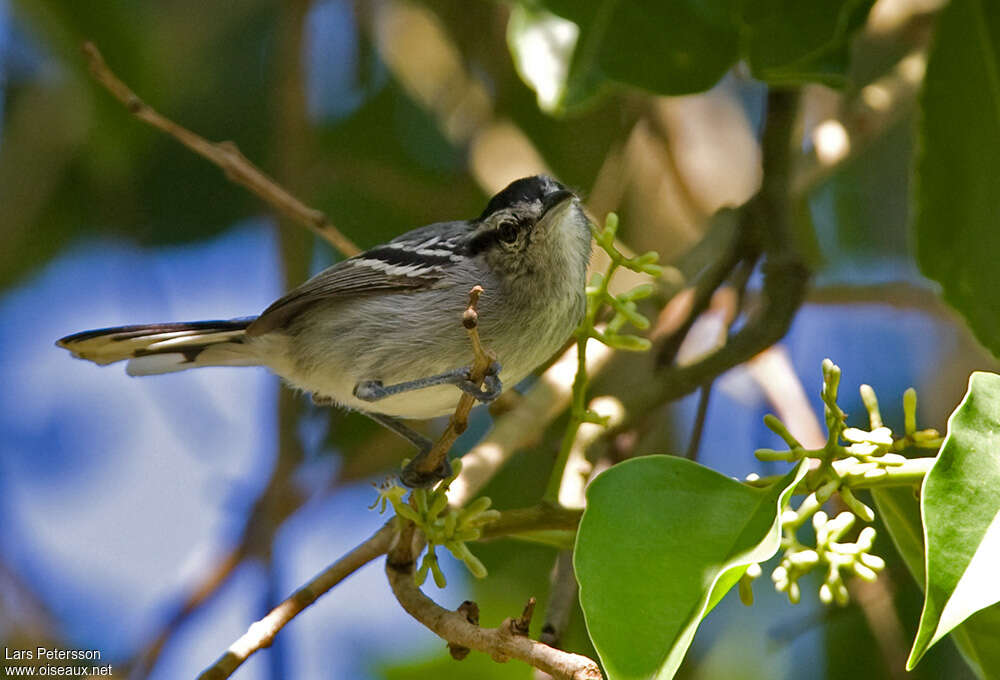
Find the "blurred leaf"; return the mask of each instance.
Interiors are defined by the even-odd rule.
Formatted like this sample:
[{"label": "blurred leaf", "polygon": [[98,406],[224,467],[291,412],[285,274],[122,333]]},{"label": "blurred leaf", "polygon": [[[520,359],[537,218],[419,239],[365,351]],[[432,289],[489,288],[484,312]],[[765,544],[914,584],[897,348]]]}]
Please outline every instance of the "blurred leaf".
[{"label": "blurred leaf", "polygon": [[[978,372],[972,374],[966,396],[949,420],[949,430],[938,457],[924,480],[921,495],[921,511],[926,539],[926,582],[924,610],[907,667],[915,666],[927,649],[972,614],[1000,601],[1000,581],[995,577],[1000,568],[1000,375]],[[994,631],[994,640],[1000,639],[999,628]]]},{"label": "blurred leaf", "polygon": [[613,0],[544,0],[538,3],[526,3],[527,8],[514,14],[508,39],[527,82],[548,82],[549,75],[534,68],[550,69],[549,62],[526,59],[529,55],[544,52],[553,37],[551,21],[539,10],[544,9],[576,24],[579,30],[569,65],[560,67],[565,74],[565,82],[551,102],[553,111],[575,108],[593,97],[605,79],[628,84],[662,94],[683,94],[710,89],[738,58],[738,32],[734,17],[736,0],[639,0],[632,2]]},{"label": "blurred leaf", "polygon": [[[25,33],[25,41],[39,41],[37,75],[27,86],[10,88],[0,171],[21,178],[3,185],[4,234],[11,237],[0,261],[0,285],[7,285],[59,252],[69,241],[96,235],[118,234],[141,244],[168,244],[210,237],[241,218],[266,211],[259,201],[229,182],[220,170],[137,120],[89,78],[79,49],[83,39],[92,39],[101,47],[111,67],[147,101],[168,116],[211,139],[233,139],[249,157],[268,167],[266,153],[272,119],[267,93],[271,92],[272,37],[276,8],[263,1],[241,3],[238,8],[199,8],[199,21],[191,23],[190,2],[156,5],[118,1],[102,3],[100,13],[77,3],[41,0],[17,3],[15,30]],[[20,116],[34,125],[15,125]],[[33,158],[29,164],[22,157],[26,153]]]},{"label": "blurred leaf", "polygon": [[836,87],[846,84],[850,42],[854,35],[864,24],[874,0],[828,0],[809,2],[797,0],[763,0],[755,2],[744,2],[742,8],[741,52],[748,61],[754,77],[772,84],[797,84],[817,82]]},{"label": "blurred leaf", "polygon": [[780,539],[780,513],[805,469],[800,463],[778,483],[765,489],[754,489],[686,459],[657,455],[628,460],[599,475],[587,490],[588,503],[579,528],[574,563],[580,585],[580,597],[590,634],[611,680],[669,678],[676,672],[702,618],[740,578],[749,564],[766,560],[778,550]]},{"label": "blurred leaf", "polygon": [[1000,287],[1000,267],[995,266],[1000,248],[1000,224],[996,207],[1000,186],[1000,5],[982,0],[953,0],[941,14],[929,58],[921,101],[923,115],[919,129],[921,148],[916,166],[916,220],[917,258],[924,273],[942,284],[944,299],[963,315],[979,340],[995,355],[1000,356],[1000,313],[995,296]]},{"label": "blurred leaf", "polygon": [[672,0],[629,2],[614,0],[526,0],[512,9],[507,35],[513,59],[523,80],[537,92],[539,107],[552,114],[576,108],[591,100],[607,80],[627,84],[660,94],[675,95],[704,91],[712,87],[740,58],[747,60],[755,77],[777,85],[819,82],[833,86],[845,85],[852,38],[863,25],[875,0],[826,0],[811,2],[792,0],[766,0],[762,2]]}]

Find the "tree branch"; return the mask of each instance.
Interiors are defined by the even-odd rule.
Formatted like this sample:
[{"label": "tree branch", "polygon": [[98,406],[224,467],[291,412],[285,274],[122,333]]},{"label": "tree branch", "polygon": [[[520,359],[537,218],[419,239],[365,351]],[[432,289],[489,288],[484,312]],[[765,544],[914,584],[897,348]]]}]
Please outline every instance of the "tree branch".
[{"label": "tree branch", "polygon": [[278,632],[298,614],[347,577],[374,559],[387,553],[391,545],[396,530],[390,521],[365,541],[321,572],[260,620],[251,625],[247,633],[234,642],[218,660],[198,676],[198,680],[221,680],[229,677],[250,656],[259,649],[269,646]]},{"label": "tree branch", "polygon": [[[431,478],[442,466],[452,446],[459,436],[467,429],[469,413],[476,404],[476,398],[464,391],[446,429],[426,454],[418,456],[409,464],[404,472],[404,480],[409,476],[419,479]],[[468,333],[474,354],[474,360],[468,378],[478,386],[481,386],[488,370],[494,360],[482,345],[478,332],[478,314],[477,307],[479,298],[484,291],[481,286],[477,285],[469,291],[469,302],[462,318],[462,322]]]},{"label": "tree branch", "polygon": [[246,158],[232,142],[212,143],[163,116],[143,101],[122,81],[109,68],[98,49],[92,42],[85,42],[82,48],[91,73],[95,80],[123,104],[133,116],[172,137],[191,150],[219,167],[230,180],[242,185],[267,203],[279,213],[305,226],[346,256],[356,255],[361,251],[353,242],[336,228],[325,214],[304,204]]},{"label": "tree branch", "polygon": [[603,676],[596,662],[586,657],[562,651],[531,639],[526,634],[530,613],[529,607],[520,618],[506,620],[496,628],[482,628],[470,622],[466,613],[462,611],[450,611],[441,607],[421,592],[414,582],[414,558],[411,550],[398,554],[394,553],[386,560],[386,573],[393,592],[403,608],[412,616],[448,642],[450,647],[465,647],[486,653],[499,663],[514,657],[546,672],[558,680],[600,680]]}]

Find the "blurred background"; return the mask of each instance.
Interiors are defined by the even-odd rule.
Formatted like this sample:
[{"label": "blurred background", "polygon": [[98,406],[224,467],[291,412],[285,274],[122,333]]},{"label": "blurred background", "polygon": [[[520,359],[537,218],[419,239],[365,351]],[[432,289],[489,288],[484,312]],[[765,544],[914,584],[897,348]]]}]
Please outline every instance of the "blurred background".
[{"label": "blurred background", "polygon": [[[754,195],[761,180],[759,134],[767,89],[738,65],[705,93],[667,98],[619,88],[562,118],[544,113],[545,82],[524,83],[507,46],[510,6],[461,0],[245,0],[239,3],[36,0],[0,0],[0,437],[0,639],[4,646],[99,649],[118,677],[191,678],[211,663],[258,617],[382,524],[371,483],[396,470],[408,448],[361,417],[316,408],[260,369],[208,369],[141,380],[69,358],[53,341],[76,330],[123,324],[250,315],[339,256],[299,225],[282,222],[213,166],[137,120],[89,78],[79,45],[92,39],[119,76],[157,110],[212,140],[229,140],[364,248],[431,221],[475,217],[491,194],[518,177],[546,170],[580,191],[595,217],[618,211],[623,243],[637,251],[654,249],[677,270],[665,289],[675,291],[720,254],[735,228],[729,211]],[[782,470],[755,462],[752,450],[776,443],[760,417],[777,410],[804,439],[819,432],[815,416],[796,406],[802,393],[819,414],[820,361],[830,356],[843,368],[842,407],[860,424],[859,382],[875,386],[888,424],[901,425],[903,389],[918,388],[922,426],[943,428],[972,370],[997,367],[919,274],[910,254],[908,180],[914,149],[914,104],[939,1],[877,0],[852,48],[851,86],[840,91],[812,85],[802,91],[800,158],[793,183],[802,207],[796,237],[815,274],[808,297],[781,343],[714,382],[698,446],[690,446],[700,398],[692,395],[646,413],[639,453],[696,453],[701,462],[733,476]],[[890,566],[877,584],[854,588],[847,608],[824,609],[807,587],[803,603],[793,608],[762,579],[753,610],[730,595],[702,625],[681,678],[899,678],[921,608],[919,591],[882,531],[879,539]],[[236,673],[238,678],[529,678],[532,670],[515,662],[499,666],[477,652],[458,664],[441,641],[408,617],[393,600],[379,565],[370,565],[310,607]],[[491,576],[479,582],[446,557],[447,590],[428,592],[446,607],[475,598],[489,626],[518,611],[531,594],[544,603],[556,549],[506,539],[476,547]],[[532,504],[543,490],[560,434],[558,421],[533,449],[519,453],[485,491],[501,509]],[[912,678],[971,678],[949,640],[932,649]],[[719,327],[710,307],[682,347],[679,361],[711,345]],[[554,42],[519,44],[520,69],[545,74]],[[563,641],[565,648],[593,655],[577,610]],[[602,392],[626,391],[643,374],[623,369],[599,379]],[[468,449],[489,426],[490,415],[480,408],[458,449]],[[760,272],[748,273],[748,295],[760,288]]]}]

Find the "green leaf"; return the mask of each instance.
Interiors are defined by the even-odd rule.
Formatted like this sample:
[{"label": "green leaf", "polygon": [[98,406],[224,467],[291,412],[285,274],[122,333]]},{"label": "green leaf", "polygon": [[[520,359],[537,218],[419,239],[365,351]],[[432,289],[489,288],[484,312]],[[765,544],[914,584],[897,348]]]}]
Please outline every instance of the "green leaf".
[{"label": "green leaf", "polygon": [[963,315],[979,340],[996,355],[1000,357],[1000,314],[995,295],[1000,286],[1000,269],[995,265],[1000,246],[1000,227],[996,205],[1000,190],[1000,5],[984,0],[952,0],[939,17],[934,45],[930,53],[921,101],[922,119],[919,129],[921,147],[916,165],[916,212],[915,231],[918,261],[924,273],[941,284],[945,300]]},{"label": "green leaf", "polygon": [[846,82],[850,42],[854,35],[864,24],[874,0],[830,0],[807,2],[799,0],[761,0],[753,2],[745,2],[742,9],[742,40],[741,51],[749,63],[754,76],[771,84],[799,84],[807,82],[819,82],[841,88]]},{"label": "green leaf", "polygon": [[587,627],[610,680],[670,679],[678,668],[702,618],[740,578],[749,564],[766,560],[778,550],[780,539],[780,513],[805,469],[800,463],[778,483],[765,489],[754,489],[686,459],[657,455],[628,460],[599,475],[587,490],[587,505],[579,527],[574,560]]},{"label": "green leaf", "polygon": [[[919,503],[912,489],[900,487],[882,489],[876,488],[871,490],[880,518],[886,526],[894,544],[917,583],[924,588],[924,568],[923,541]],[[951,637],[962,656],[979,678],[1000,679],[1000,646],[996,642],[1000,633],[1000,604],[995,604],[972,615],[963,623],[951,631]]]},{"label": "green leaf", "polygon": [[[562,65],[557,68],[564,78],[561,86],[553,88],[559,96],[548,97],[549,90],[538,90],[544,110],[558,111],[579,106],[594,96],[606,79],[663,94],[681,94],[707,90],[721,78],[738,58],[738,31],[735,20],[736,0],[544,0],[522,3],[522,10],[513,13],[508,32],[508,40],[522,76],[529,85],[550,81],[553,61],[527,58],[557,46],[552,52],[561,54]],[[565,27],[556,30],[548,12],[570,21],[577,27],[573,50],[566,52],[564,41],[558,39]]]},{"label": "green leaf", "polygon": [[755,76],[772,84],[819,82],[835,86],[845,85],[851,39],[864,23],[874,0],[764,0],[760,2],[733,0],[525,0],[514,7],[508,27],[508,43],[521,78],[536,91],[540,108],[549,112],[560,112],[581,106],[595,96],[608,81],[635,86],[655,93],[673,95],[704,91],[713,86],[741,57],[748,61]]},{"label": "green leaf", "polygon": [[924,528],[926,583],[924,609],[907,668],[913,668],[927,649],[972,614],[1000,601],[1000,580],[996,577],[1000,568],[1000,375],[977,372],[972,374],[968,391],[963,401],[949,419],[949,430],[937,459],[924,480],[921,497],[921,513]]}]

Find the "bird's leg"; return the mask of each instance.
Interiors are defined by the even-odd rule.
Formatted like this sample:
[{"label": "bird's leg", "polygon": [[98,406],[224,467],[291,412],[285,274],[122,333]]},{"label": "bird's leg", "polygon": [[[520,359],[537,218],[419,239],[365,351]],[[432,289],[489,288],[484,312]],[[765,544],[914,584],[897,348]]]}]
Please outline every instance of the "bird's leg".
[{"label": "bird's leg", "polygon": [[481,388],[470,379],[470,368],[464,367],[436,375],[386,386],[381,381],[373,380],[360,381],[354,386],[353,394],[359,399],[369,402],[375,402],[390,396],[409,391],[445,384],[452,384],[482,402],[491,402],[502,393],[502,384],[498,376],[501,368],[499,362],[493,362],[487,371]]},{"label": "bird's leg", "polygon": [[418,449],[418,453],[403,470],[400,476],[401,481],[409,488],[422,488],[429,487],[452,474],[452,469],[446,457],[437,469],[430,473],[420,473],[416,472],[418,462],[423,460],[429,453],[432,447],[432,442],[395,418],[382,414],[367,412],[362,412],[376,422],[411,442]]}]

